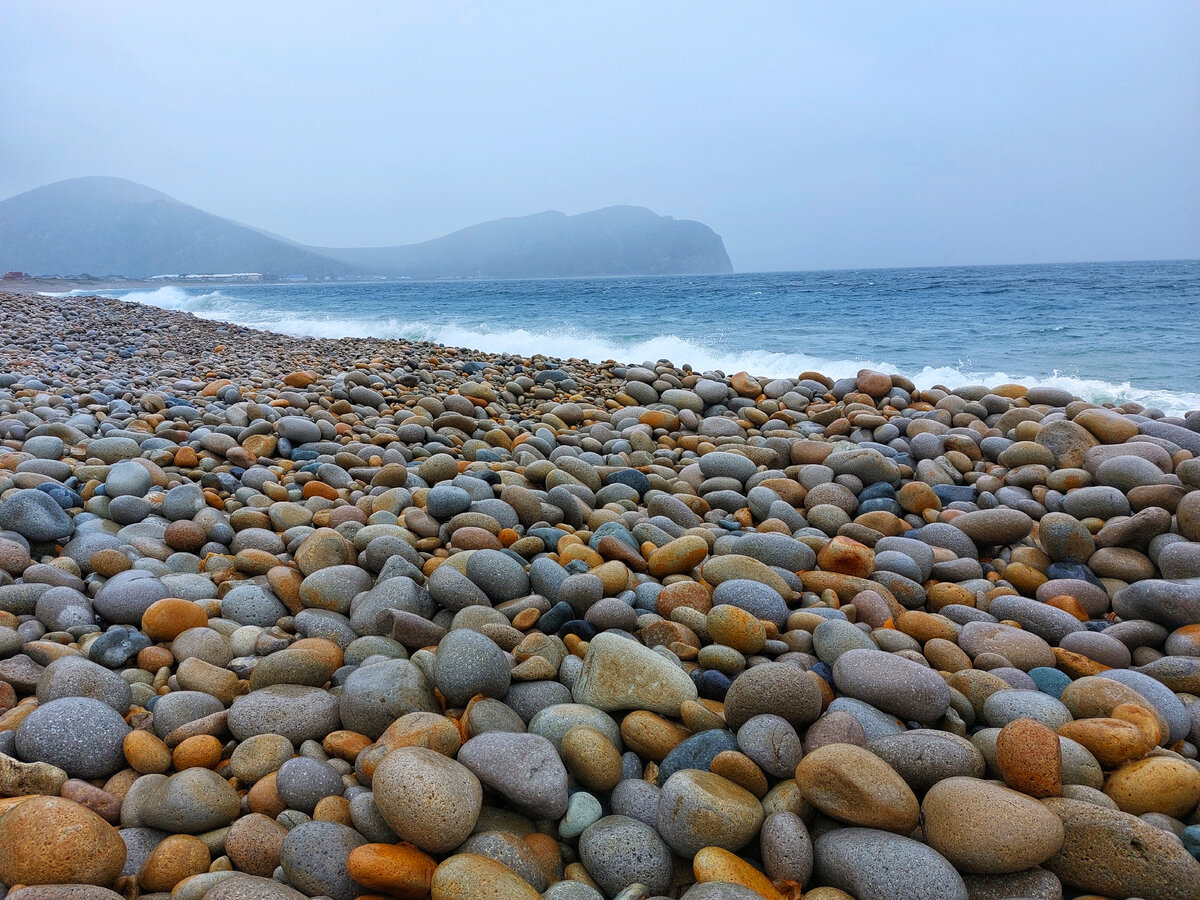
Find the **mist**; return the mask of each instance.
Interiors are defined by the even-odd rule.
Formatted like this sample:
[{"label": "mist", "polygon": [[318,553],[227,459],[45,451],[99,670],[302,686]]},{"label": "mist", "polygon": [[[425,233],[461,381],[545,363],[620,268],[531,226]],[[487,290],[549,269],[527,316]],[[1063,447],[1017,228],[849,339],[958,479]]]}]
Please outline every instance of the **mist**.
[{"label": "mist", "polygon": [[6,0],[0,13],[7,40],[0,61],[0,197],[81,175],[115,175],[143,183],[210,212],[322,247],[376,246],[425,240],[477,222],[553,209],[572,214],[625,202],[707,224],[721,235],[737,271],[1196,257],[1200,246],[1200,6],[1192,2],[959,4],[639,3],[160,3]]}]

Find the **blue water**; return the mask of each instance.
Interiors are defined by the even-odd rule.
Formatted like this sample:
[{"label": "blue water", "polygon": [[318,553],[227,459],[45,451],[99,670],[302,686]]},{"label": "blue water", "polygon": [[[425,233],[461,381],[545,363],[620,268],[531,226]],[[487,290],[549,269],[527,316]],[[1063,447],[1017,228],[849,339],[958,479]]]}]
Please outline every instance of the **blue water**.
[{"label": "blue water", "polygon": [[1200,407],[1200,261],[834,271],[633,278],[203,286],[114,293],[108,295],[293,335],[383,337],[417,339],[489,351],[636,362],[665,358],[697,368],[791,377],[811,368],[839,378],[866,366],[905,374],[921,386],[1016,382],[1059,385],[1093,400],[1133,400],[1175,414]]}]

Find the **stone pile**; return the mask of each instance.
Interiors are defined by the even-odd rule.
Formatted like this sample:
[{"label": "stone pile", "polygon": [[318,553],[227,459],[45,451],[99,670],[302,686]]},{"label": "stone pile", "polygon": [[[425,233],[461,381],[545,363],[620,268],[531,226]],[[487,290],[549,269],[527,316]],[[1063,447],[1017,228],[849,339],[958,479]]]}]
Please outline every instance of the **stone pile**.
[{"label": "stone pile", "polygon": [[1090,896],[1196,900],[1200,889],[1200,417],[1088,403],[1054,388],[1001,385],[919,390],[904,377],[865,370],[838,381],[814,372],[774,379],[696,371],[663,360],[636,365],[508,356],[399,341],[295,339],[97,298],[4,296],[0,352],[0,899],[17,900],[332,898],[619,900],[969,900]]}]

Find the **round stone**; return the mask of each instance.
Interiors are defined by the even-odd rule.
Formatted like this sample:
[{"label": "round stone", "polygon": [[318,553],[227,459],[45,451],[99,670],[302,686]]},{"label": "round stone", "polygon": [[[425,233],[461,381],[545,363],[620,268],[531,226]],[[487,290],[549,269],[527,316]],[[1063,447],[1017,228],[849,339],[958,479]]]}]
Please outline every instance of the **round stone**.
[{"label": "round stone", "polygon": [[430,895],[437,900],[531,900],[541,900],[542,896],[534,887],[507,866],[490,858],[473,853],[459,853],[443,861],[434,872],[430,886]]},{"label": "round stone", "polygon": [[482,788],[474,774],[463,765],[436,752],[418,747],[403,747],[390,752],[377,767],[372,780],[372,788],[379,811],[398,836],[431,853],[445,853],[461,844],[472,831],[482,806]]},{"label": "round stone", "polygon": [[683,857],[691,857],[704,847],[715,846],[731,851],[738,851],[757,835],[763,820],[762,806],[753,794],[729,780],[707,771],[686,769],[675,773],[663,784],[656,829],[672,848]]},{"label": "round stone", "polygon": [[237,819],[231,826],[225,840],[225,853],[240,871],[268,878],[279,864],[283,841],[288,832],[282,825],[265,815],[258,813],[251,813]]},{"label": "round stone", "polygon": [[922,805],[926,841],[961,871],[979,874],[1005,874],[1018,872],[1043,863],[1061,848],[1064,835],[1062,824],[1057,816],[1040,803],[1026,795],[977,778],[951,777],[938,782],[927,793]]},{"label": "round stone", "polygon": [[544,737],[534,734],[495,731],[481,734],[468,740],[460,749],[457,758],[459,763],[466,767],[487,787],[497,792],[510,802],[537,818],[557,820],[566,813],[568,802],[568,779],[567,772],[553,744]]},{"label": "round stone", "polygon": [[160,579],[151,572],[140,569],[132,569],[119,573],[108,580],[95,596],[93,603],[94,610],[109,623],[139,625],[145,613],[153,603],[170,595]]},{"label": "round stone", "polygon": [[761,714],[751,718],[737,731],[737,741],[739,749],[769,775],[779,779],[792,777],[803,753],[800,739],[792,725],[780,716],[769,714]]},{"label": "round stone", "polygon": [[9,807],[0,814],[0,883],[7,885],[26,884],[38,885],[69,884],[111,885],[121,873],[126,861],[126,847],[117,830],[97,814],[75,802],[57,797],[35,796]]},{"label": "round stone", "polygon": [[0,503],[0,531],[13,531],[32,542],[42,543],[70,537],[74,527],[72,520],[47,492],[34,489],[23,489],[15,492]]},{"label": "round stone", "polygon": [[105,480],[105,494],[111,498],[130,497],[143,498],[152,486],[152,478],[148,468],[132,460],[117,463],[110,468]]},{"label": "round stone", "polygon": [[506,655],[491,639],[480,633],[466,628],[452,631],[439,643],[435,656],[433,669],[436,685],[450,706],[462,708],[477,693],[487,697],[502,698],[508,691],[511,680],[511,669]]},{"label": "round stone", "polygon": [[[391,659],[359,667],[346,678],[338,703],[342,723],[345,727],[377,740],[391,724],[402,716],[412,712],[440,712],[441,708],[423,671],[407,659]],[[476,636],[494,647],[493,643],[480,635]]]},{"label": "round stone", "polygon": [[122,715],[128,710],[132,700],[132,692],[128,683],[114,672],[81,657],[62,657],[52,662],[45,670],[39,679],[36,693],[39,705],[44,705],[62,697],[86,697],[101,701]]},{"label": "round stone", "polygon": [[905,720],[932,723],[944,715],[950,704],[950,688],[937,672],[896,654],[876,650],[862,649],[848,651],[839,657],[833,667],[834,682],[840,692]]},{"label": "round stone", "polygon": [[205,768],[193,767],[168,777],[158,776],[143,776],[157,780],[148,789],[148,794],[143,798],[142,817],[145,825],[174,833],[201,834],[230,824],[240,814],[240,800],[230,783],[215,772]]},{"label": "round stone", "polygon": [[341,726],[338,708],[338,698],[320,688],[280,684],[261,689],[235,699],[229,711],[228,728],[239,741],[260,734],[280,734],[297,746],[308,740],[320,741]]},{"label": "round stone", "polygon": [[896,771],[880,758],[863,748],[849,744],[827,744],[806,755],[797,766],[796,782],[807,801],[824,813],[845,822],[905,834],[916,828],[920,813],[918,801],[912,791]]},{"label": "round stone", "polygon": [[336,900],[352,900],[361,894],[361,890],[348,871],[348,858],[353,850],[367,843],[365,839],[353,829],[339,823],[323,821],[309,821],[292,828],[282,842],[280,864],[288,881],[308,896],[324,896]]},{"label": "round stone", "polygon": [[755,666],[742,673],[734,680],[725,697],[725,717],[728,727],[735,732],[756,715],[767,713],[781,716],[798,731],[817,719],[820,714],[822,705],[821,695],[816,683],[802,668],[791,664],[771,662]]},{"label": "round stone", "polygon": [[341,796],[343,788],[341,776],[329,764],[303,757],[296,757],[283,763],[277,774],[277,788],[281,797],[290,808],[311,814],[321,799],[330,796]]},{"label": "round stone", "polygon": [[813,849],[815,883],[838,888],[862,900],[968,900],[968,893],[962,878],[949,861],[935,850],[920,842],[900,835],[869,828],[846,828],[825,832],[815,839]]},{"label": "round stone", "polygon": [[17,730],[15,745],[18,756],[26,762],[40,761],[56,766],[72,777],[90,779],[111,776],[125,765],[123,742],[130,729],[120,714],[110,706],[98,700],[82,697],[64,697],[39,706],[24,718]]},{"label": "round stone", "polygon": [[603,817],[587,828],[579,838],[578,850],[580,859],[591,878],[610,896],[615,896],[633,883],[640,883],[647,893],[664,894],[671,883],[672,867],[671,850],[654,829],[637,820],[619,815]]},{"label": "round stone", "polygon": [[879,737],[866,744],[866,749],[878,756],[895,769],[916,794],[922,795],[941,780],[957,776],[984,777],[986,766],[984,756],[969,740],[947,732],[923,729],[918,729]]}]

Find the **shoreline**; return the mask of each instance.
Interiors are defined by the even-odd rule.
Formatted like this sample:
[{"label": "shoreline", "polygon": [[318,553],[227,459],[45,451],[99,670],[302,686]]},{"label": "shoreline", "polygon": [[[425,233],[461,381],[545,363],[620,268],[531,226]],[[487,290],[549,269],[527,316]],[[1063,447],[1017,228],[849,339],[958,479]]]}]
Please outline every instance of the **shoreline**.
[{"label": "shoreline", "polygon": [[1200,669],[1200,417],[1143,416],[1140,405],[1098,406],[1051,387],[918,388],[905,377],[865,369],[839,381],[813,371],[782,378],[694,371],[683,361],[638,365],[475,351],[431,343],[373,338],[301,338],[100,297],[0,293],[0,842],[0,883],[10,887],[68,880],[151,897],[354,897],[369,893],[467,900],[492,889],[521,900],[611,900],[634,885],[659,898],[794,897],[822,886],[861,896],[1063,895],[1063,890],[1175,900],[1200,891]]}]

